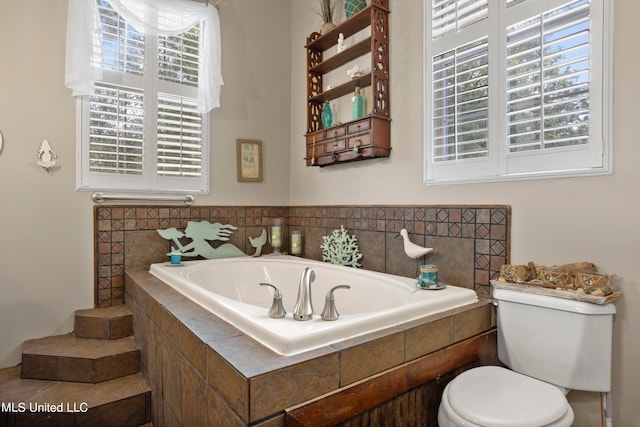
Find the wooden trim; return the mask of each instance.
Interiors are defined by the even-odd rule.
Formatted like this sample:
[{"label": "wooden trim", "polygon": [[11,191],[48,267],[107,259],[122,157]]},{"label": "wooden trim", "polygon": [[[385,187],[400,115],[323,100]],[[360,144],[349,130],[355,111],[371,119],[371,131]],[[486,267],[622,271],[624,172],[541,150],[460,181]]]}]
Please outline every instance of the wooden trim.
[{"label": "wooden trim", "polygon": [[309,67],[309,72],[313,73],[322,74],[332,71],[354,59],[359,57],[369,52],[371,48],[371,37],[369,37],[347,48],[342,52],[338,53],[326,60],[313,67]]},{"label": "wooden trim", "polygon": [[314,96],[309,97],[308,101],[309,103],[322,105],[326,101],[330,101],[341,96],[354,92],[356,87],[364,88],[370,86],[371,86],[371,80],[372,74],[368,73],[354,80],[349,80],[330,89],[328,89]]},{"label": "wooden trim", "polygon": [[[371,25],[371,17],[375,8],[380,8],[379,6],[375,6],[370,5],[359,12],[355,15],[339,24],[338,26],[325,34],[318,37],[312,40],[308,40],[307,43],[306,48],[311,50],[322,51],[326,50],[337,44],[338,37],[340,33],[343,33],[345,39],[355,34],[359,31]],[[389,14],[389,9],[385,8],[383,9]]]},{"label": "wooden trim", "polygon": [[295,427],[318,427],[331,426],[342,423],[360,414],[430,381],[448,372],[477,360],[483,363],[496,363],[495,353],[497,332],[492,330],[458,343],[397,367],[373,377],[362,381],[289,409],[285,410],[285,425]]}]

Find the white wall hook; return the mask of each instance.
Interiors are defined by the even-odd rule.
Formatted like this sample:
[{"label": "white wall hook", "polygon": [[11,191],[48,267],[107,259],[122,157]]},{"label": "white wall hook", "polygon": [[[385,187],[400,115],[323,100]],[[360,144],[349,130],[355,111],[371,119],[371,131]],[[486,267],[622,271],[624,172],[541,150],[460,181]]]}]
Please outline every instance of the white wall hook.
[{"label": "white wall hook", "polygon": [[56,163],[57,154],[53,150],[48,141],[49,140],[43,140],[39,149],[38,154],[38,165],[45,169],[50,174]]}]

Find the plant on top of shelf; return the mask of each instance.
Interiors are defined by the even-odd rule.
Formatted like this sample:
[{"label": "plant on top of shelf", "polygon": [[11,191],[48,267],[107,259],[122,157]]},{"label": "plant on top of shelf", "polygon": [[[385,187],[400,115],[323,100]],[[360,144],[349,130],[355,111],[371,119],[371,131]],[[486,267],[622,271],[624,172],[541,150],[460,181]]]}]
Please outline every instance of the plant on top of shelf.
[{"label": "plant on top of shelf", "polygon": [[318,0],[319,11],[316,11],[323,21],[323,24],[320,30],[320,34],[325,34],[337,26],[333,22],[334,14],[336,5],[335,0]]}]

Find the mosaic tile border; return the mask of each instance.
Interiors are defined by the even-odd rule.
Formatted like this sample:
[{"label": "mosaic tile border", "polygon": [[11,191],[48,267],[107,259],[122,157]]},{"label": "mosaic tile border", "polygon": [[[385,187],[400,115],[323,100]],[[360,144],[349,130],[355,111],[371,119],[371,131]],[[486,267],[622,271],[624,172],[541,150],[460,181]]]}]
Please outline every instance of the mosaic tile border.
[{"label": "mosaic tile border", "polygon": [[[304,228],[306,232],[315,231],[324,233],[328,229],[335,229],[342,225],[354,232],[378,232],[386,234],[396,234],[405,227],[411,235],[472,239],[474,244],[474,288],[480,296],[489,296],[489,279],[496,277],[502,264],[510,263],[510,243],[511,207],[503,205],[479,206],[313,206],[291,207],[257,207],[245,206],[223,207],[207,206],[197,207],[137,206],[129,205],[121,206],[102,205],[94,207],[95,277],[95,306],[100,307],[124,304],[125,235],[130,232],[173,227],[183,230],[190,220],[229,223],[241,228],[268,226],[272,217],[284,217],[290,227]],[[375,265],[376,270],[385,272],[385,265]]]}]

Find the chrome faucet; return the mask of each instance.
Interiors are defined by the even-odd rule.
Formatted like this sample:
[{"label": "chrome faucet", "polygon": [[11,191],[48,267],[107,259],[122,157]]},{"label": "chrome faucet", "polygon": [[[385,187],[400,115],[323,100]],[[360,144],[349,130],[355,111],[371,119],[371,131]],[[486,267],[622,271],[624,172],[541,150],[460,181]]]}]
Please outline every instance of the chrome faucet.
[{"label": "chrome faucet", "polygon": [[322,320],[329,321],[333,321],[339,319],[339,314],[336,308],[335,303],[334,291],[337,289],[350,289],[350,285],[338,285],[329,290],[326,295],[325,300],[325,306],[321,314]]},{"label": "chrome faucet", "polygon": [[286,315],[286,311],[283,304],[282,300],[283,298],[281,293],[279,289],[275,286],[269,283],[260,283],[261,286],[268,286],[274,289],[274,294],[271,308],[269,309],[268,313],[271,318],[284,318]]},{"label": "chrome faucet", "polygon": [[293,319],[303,321],[312,319],[313,310],[311,298],[311,284],[315,279],[315,274],[312,268],[306,267],[300,279],[297,300],[293,312]]}]

